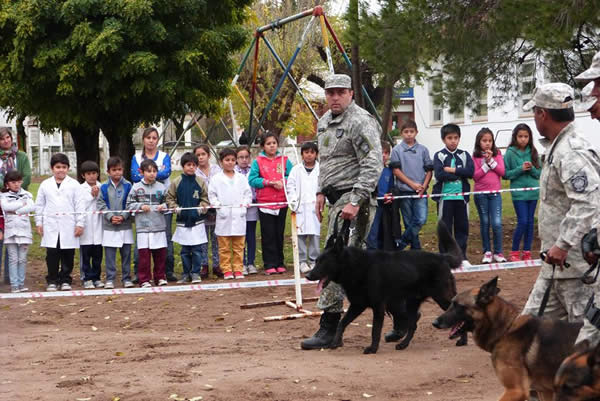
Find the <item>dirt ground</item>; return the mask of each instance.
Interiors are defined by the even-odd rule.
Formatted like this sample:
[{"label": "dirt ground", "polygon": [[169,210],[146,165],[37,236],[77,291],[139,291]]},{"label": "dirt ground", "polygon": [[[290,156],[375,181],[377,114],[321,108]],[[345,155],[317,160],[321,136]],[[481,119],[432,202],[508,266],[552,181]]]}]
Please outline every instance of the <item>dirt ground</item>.
[{"label": "dirt ground", "polygon": [[[470,342],[467,347],[457,347],[447,338],[448,332],[435,330],[430,323],[441,312],[434,303],[426,302],[415,338],[407,350],[396,351],[393,344],[383,343],[376,355],[363,355],[362,350],[370,341],[371,312],[364,313],[346,330],[344,347],[336,350],[302,351],[299,346],[301,340],[311,335],[317,328],[316,318],[264,323],[262,317],[290,313],[291,309],[282,306],[240,310],[240,304],[293,298],[292,286],[186,293],[59,298],[30,300],[22,299],[0,301],[0,400],[201,400],[401,400],[422,401],[497,400],[502,392],[491,366],[489,355]],[[501,295],[519,306],[523,306],[539,268],[513,270],[457,275],[459,290],[475,287],[496,275],[500,276]],[[43,283],[43,263],[34,263],[35,267],[28,271],[28,286],[36,288]],[[304,297],[314,296],[315,285],[303,286]],[[391,321],[386,317],[384,331],[390,329]],[[7,286],[0,284],[0,292],[8,291]],[[306,303],[307,309],[314,308],[314,303]],[[261,274],[252,280],[265,280]],[[292,278],[290,272],[281,278]]]}]

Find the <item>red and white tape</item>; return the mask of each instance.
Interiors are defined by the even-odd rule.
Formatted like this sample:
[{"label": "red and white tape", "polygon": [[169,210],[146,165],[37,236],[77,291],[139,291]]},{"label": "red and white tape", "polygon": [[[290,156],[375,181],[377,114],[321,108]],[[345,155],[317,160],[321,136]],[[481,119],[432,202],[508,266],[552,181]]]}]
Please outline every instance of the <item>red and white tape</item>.
[{"label": "red and white tape", "polygon": [[[154,294],[158,294],[197,291],[211,291],[233,289],[245,289],[265,287],[292,286],[296,283],[294,279],[284,279],[282,280],[248,281],[236,281],[206,284],[188,285],[171,286],[144,288],[128,288],[116,289],[63,291],[47,292],[5,293],[0,294],[0,299],[48,298],[63,297],[100,296]],[[541,266],[541,259],[524,261],[500,263],[486,264],[463,266],[454,271],[455,274],[477,272],[502,270]],[[303,285],[312,284],[317,284],[302,277],[299,282]]]}]

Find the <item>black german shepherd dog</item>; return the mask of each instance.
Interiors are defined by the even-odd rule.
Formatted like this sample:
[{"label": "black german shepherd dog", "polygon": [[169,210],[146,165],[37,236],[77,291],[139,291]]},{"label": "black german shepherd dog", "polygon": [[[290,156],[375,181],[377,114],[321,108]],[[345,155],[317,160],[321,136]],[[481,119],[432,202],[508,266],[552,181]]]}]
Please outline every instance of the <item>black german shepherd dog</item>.
[{"label": "black german shepherd dog", "polygon": [[[444,253],[434,253],[422,251],[395,251],[365,250],[358,248],[344,246],[350,222],[345,222],[340,235],[335,225],[333,235],[328,239],[325,249],[317,259],[315,267],[305,276],[309,280],[314,281],[319,280],[319,288],[324,288],[332,281],[341,284],[350,303],[348,310],[339,323],[330,348],[336,348],[343,345],[343,333],[346,327],[367,308],[373,309],[372,344],[363,350],[365,354],[376,353],[379,345],[385,312],[393,316],[395,332],[408,331],[402,342],[396,345],[396,349],[404,349],[409,345],[417,326],[420,305],[430,296],[444,311],[450,306],[452,298],[457,294],[455,280],[451,270],[460,267],[462,260],[462,251],[442,221],[438,225],[438,238]],[[467,344],[466,332],[457,342],[457,346]]]}]

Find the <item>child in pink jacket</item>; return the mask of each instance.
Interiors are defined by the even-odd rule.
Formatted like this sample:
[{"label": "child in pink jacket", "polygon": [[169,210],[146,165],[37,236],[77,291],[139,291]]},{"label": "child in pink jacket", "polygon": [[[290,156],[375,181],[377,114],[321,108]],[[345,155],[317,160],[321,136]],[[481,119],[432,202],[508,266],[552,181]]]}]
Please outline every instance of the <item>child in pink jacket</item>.
[{"label": "child in pink jacket", "polygon": [[287,157],[282,155],[278,152],[279,138],[273,133],[266,133],[261,138],[260,144],[263,150],[253,162],[248,178],[249,185],[257,190],[257,200],[258,204],[280,202],[284,204],[277,205],[259,206],[259,215],[264,267],[266,275],[286,272],[284,264],[283,242],[287,210],[285,188],[287,178],[292,168],[292,164]]},{"label": "child in pink jacket", "polygon": [[[501,179],[505,173],[505,168],[502,154],[496,147],[492,131],[487,128],[483,128],[477,133],[473,154],[474,168],[474,191],[497,191],[501,189]],[[484,256],[481,263],[506,262],[502,249],[502,199],[500,193],[491,193],[489,194],[475,194],[474,198],[480,219],[480,227]],[[490,224],[493,232],[493,255],[490,245]]]}]

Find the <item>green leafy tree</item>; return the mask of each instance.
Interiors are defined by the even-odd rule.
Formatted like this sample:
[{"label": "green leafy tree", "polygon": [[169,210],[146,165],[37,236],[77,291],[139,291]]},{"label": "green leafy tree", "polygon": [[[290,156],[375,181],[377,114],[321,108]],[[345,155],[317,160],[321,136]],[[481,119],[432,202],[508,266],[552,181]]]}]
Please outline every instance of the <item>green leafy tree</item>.
[{"label": "green leafy tree", "polygon": [[46,129],[58,127],[69,131],[73,138],[79,161],[98,160],[98,133],[100,128],[109,141],[110,155],[119,155],[128,163],[134,152],[131,136],[135,127],[195,111],[210,114],[218,109],[220,100],[228,95],[230,80],[235,72],[231,56],[245,44],[248,34],[242,27],[250,0],[0,0],[0,107],[7,109],[11,115],[36,115]]},{"label": "green leafy tree", "polygon": [[433,73],[441,74],[443,82],[437,95],[437,101],[450,106],[451,112],[465,105],[476,108],[483,90],[489,86],[495,87],[499,95],[494,102],[503,102],[516,96],[518,82],[516,78],[524,61],[533,60],[545,71],[545,80],[566,82],[575,86],[574,76],[589,66],[593,54],[600,50],[600,8],[595,0],[548,0],[544,1],[524,0],[403,0],[400,12],[410,14],[420,26],[421,43],[429,49],[431,60],[439,69]]}]

